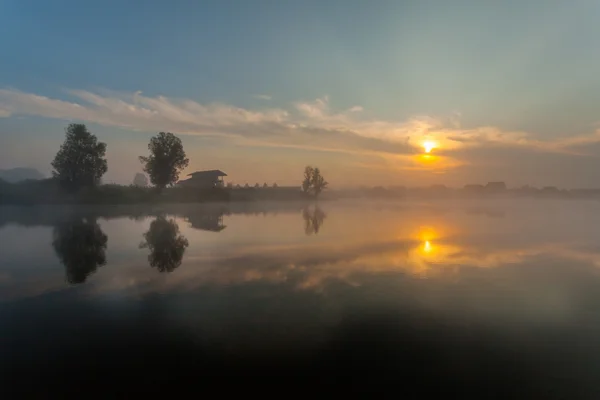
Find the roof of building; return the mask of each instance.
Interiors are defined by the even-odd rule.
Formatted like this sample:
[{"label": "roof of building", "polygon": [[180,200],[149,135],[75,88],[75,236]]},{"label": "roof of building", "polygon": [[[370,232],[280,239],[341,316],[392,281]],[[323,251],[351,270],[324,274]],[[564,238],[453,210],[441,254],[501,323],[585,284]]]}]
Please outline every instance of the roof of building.
[{"label": "roof of building", "polygon": [[196,177],[199,176],[212,176],[216,177],[223,176],[227,176],[227,174],[222,171],[218,170],[207,170],[205,171],[199,171],[188,174],[188,176]]}]

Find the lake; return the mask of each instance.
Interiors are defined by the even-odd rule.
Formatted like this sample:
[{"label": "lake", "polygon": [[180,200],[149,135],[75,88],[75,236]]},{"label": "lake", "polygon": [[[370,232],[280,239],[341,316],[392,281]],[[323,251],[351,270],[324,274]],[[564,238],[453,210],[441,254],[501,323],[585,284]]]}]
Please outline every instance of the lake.
[{"label": "lake", "polygon": [[70,395],[183,393],[184,389],[200,395],[208,387],[243,393],[255,387],[288,396],[306,390],[314,395],[327,388],[372,393],[384,390],[391,397],[437,394],[498,398],[600,398],[600,201],[475,201],[415,203],[346,202],[185,205],[146,207],[0,207],[0,361],[3,399],[37,394]]}]

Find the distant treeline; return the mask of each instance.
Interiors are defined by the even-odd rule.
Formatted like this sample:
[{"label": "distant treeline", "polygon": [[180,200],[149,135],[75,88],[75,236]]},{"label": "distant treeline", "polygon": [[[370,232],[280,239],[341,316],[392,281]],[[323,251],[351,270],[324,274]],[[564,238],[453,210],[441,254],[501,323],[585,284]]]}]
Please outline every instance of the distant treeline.
[{"label": "distant treeline", "polygon": [[266,201],[271,200],[281,201],[304,200],[308,198],[307,194],[299,190],[290,190],[286,188],[243,188],[239,189],[219,188],[204,189],[180,187],[168,187],[159,191],[153,187],[143,187],[132,185],[105,184],[80,188],[75,191],[65,191],[57,180],[52,178],[41,180],[31,180],[14,183],[10,183],[0,180],[0,204],[23,205],[66,204],[96,204],[100,205],[121,204],[154,204],[212,202]]},{"label": "distant treeline", "polygon": [[[147,204],[229,202],[278,201],[305,201],[313,198],[309,193],[296,189],[281,187],[267,187],[215,188],[205,189],[178,187],[168,187],[159,191],[152,187],[143,187],[132,185],[107,184],[81,188],[76,191],[65,191],[57,181],[52,179],[34,180],[11,183],[0,180],[0,204],[20,205],[85,204],[92,205]],[[511,189],[505,188],[487,189],[482,185],[469,185],[463,188],[453,188],[437,185],[436,186],[415,188],[399,187],[379,187],[331,190],[322,200],[358,198],[395,200],[410,199],[455,199],[496,198],[546,198],[569,199],[600,198],[600,189],[573,189],[569,190],[552,187],[537,188],[529,186]]]},{"label": "distant treeline", "polygon": [[364,188],[337,190],[328,194],[334,198],[366,198],[389,199],[449,199],[453,198],[460,199],[487,198],[561,198],[565,199],[572,198],[600,198],[600,189],[561,189],[554,187],[546,187],[538,188],[530,186],[509,189],[504,184],[492,185],[467,185],[462,188],[453,188],[442,185],[435,185],[428,187],[384,187],[380,186]]}]

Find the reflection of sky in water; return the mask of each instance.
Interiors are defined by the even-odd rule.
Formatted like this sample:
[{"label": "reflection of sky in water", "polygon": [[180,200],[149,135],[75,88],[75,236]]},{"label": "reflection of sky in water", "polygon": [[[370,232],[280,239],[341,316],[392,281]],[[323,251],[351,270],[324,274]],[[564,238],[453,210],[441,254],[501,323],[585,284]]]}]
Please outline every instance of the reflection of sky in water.
[{"label": "reflection of sky in water", "polygon": [[[99,220],[100,227],[108,237],[107,266],[99,270],[88,282],[89,291],[119,289],[117,282],[127,282],[128,286],[156,281],[164,290],[175,290],[181,285],[229,284],[262,279],[269,281],[285,280],[289,274],[303,275],[302,287],[318,286],[320,282],[332,278],[351,281],[355,275],[400,272],[423,277],[434,277],[472,267],[502,267],[546,256],[595,264],[598,260],[595,249],[597,235],[588,230],[599,230],[593,222],[595,205],[586,204],[583,210],[564,204],[525,204],[490,205],[480,203],[472,207],[450,205],[379,207],[322,204],[327,216],[318,235],[307,235],[303,228],[302,214],[296,210],[274,214],[236,214],[223,216],[227,228],[218,233],[193,229],[183,216],[177,217],[181,232],[190,242],[182,266],[172,277],[159,277],[145,266],[145,253],[137,247],[152,218],[136,221],[123,218]],[[47,227],[32,227],[6,226],[0,232],[3,243],[3,276],[15,276],[10,285],[18,295],[18,285],[40,280],[35,272],[54,273],[59,276],[61,271],[49,245],[51,233]],[[494,211],[503,206],[510,209],[503,218],[494,218]],[[28,251],[26,238],[33,238],[39,247],[35,252]],[[49,278],[51,284],[60,290],[62,279]]]},{"label": "reflection of sky in water", "polygon": [[[522,349],[552,348],[551,335],[555,333],[591,347],[600,333],[600,268],[600,204],[589,202],[516,201],[504,203],[490,201],[466,203],[394,204],[325,203],[305,209],[292,205],[262,212],[223,209],[215,216],[202,207],[165,210],[177,224],[182,240],[160,239],[175,227],[149,233],[156,217],[129,219],[126,213],[108,218],[102,213],[77,225],[85,240],[69,236],[71,223],[57,215],[40,219],[38,225],[28,212],[26,228],[17,213],[9,212],[0,231],[0,322],[12,329],[11,340],[20,337],[19,325],[7,323],[7,316],[23,316],[33,327],[42,314],[62,319],[73,313],[83,326],[97,326],[97,318],[110,316],[110,323],[133,324],[128,330],[176,327],[198,339],[221,343],[232,351],[250,351],[311,348],[328,341],[336,330],[358,315],[359,321],[402,315],[401,321],[410,324],[440,324],[445,331],[468,336],[481,329]],[[65,266],[60,263],[53,243],[76,270],[79,262],[102,261],[83,270],[88,276],[74,275],[83,283],[68,285]],[[591,371],[600,366],[600,352],[597,357],[575,358]],[[170,268],[149,265],[149,249],[154,249],[153,262],[167,261]],[[105,248],[85,241],[108,237]],[[61,337],[70,335],[59,328],[47,327]],[[188,243],[174,252],[167,243]],[[152,246],[140,245],[153,238]],[[60,242],[63,237],[75,243]]]},{"label": "reflection of sky in water", "polygon": [[[107,265],[99,268],[79,290],[97,294],[117,290],[141,292],[189,290],[209,285],[231,285],[254,281],[277,282],[294,282],[297,289],[322,289],[327,282],[335,280],[359,286],[363,276],[399,273],[422,278],[436,279],[440,284],[451,281],[475,268],[528,267],[545,258],[566,263],[575,262],[593,267],[600,263],[600,225],[595,222],[597,205],[593,203],[516,202],[503,204],[478,202],[470,204],[390,205],[357,205],[326,203],[320,206],[323,216],[317,223],[317,233],[305,231],[315,220],[297,208],[273,213],[232,213],[221,216],[222,231],[201,230],[193,228],[186,215],[174,215],[181,232],[189,242],[181,267],[167,276],[161,276],[147,266],[147,253],[138,247],[153,217],[136,220],[124,218],[98,219],[99,225],[108,238]],[[19,227],[18,222],[0,228],[0,240],[6,244],[1,250],[0,285],[5,286],[2,297],[6,299],[33,296],[48,290],[69,290],[62,277],[63,272],[51,246],[52,229],[48,226]],[[31,252],[29,239],[35,243],[36,249]]]}]

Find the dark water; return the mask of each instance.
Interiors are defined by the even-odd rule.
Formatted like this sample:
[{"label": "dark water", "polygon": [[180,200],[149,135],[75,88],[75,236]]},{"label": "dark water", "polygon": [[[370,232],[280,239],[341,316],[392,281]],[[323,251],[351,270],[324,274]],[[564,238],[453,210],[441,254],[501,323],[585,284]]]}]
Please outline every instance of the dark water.
[{"label": "dark water", "polygon": [[518,201],[490,202],[409,204],[323,203],[319,207],[296,204],[177,206],[150,209],[133,207],[87,208],[0,208],[0,394],[3,398],[26,397],[31,394],[84,396],[134,394],[206,395],[227,393],[293,395],[304,391],[315,396],[326,391],[373,394],[383,391],[390,397],[469,396],[480,398],[600,398],[600,202]]}]

